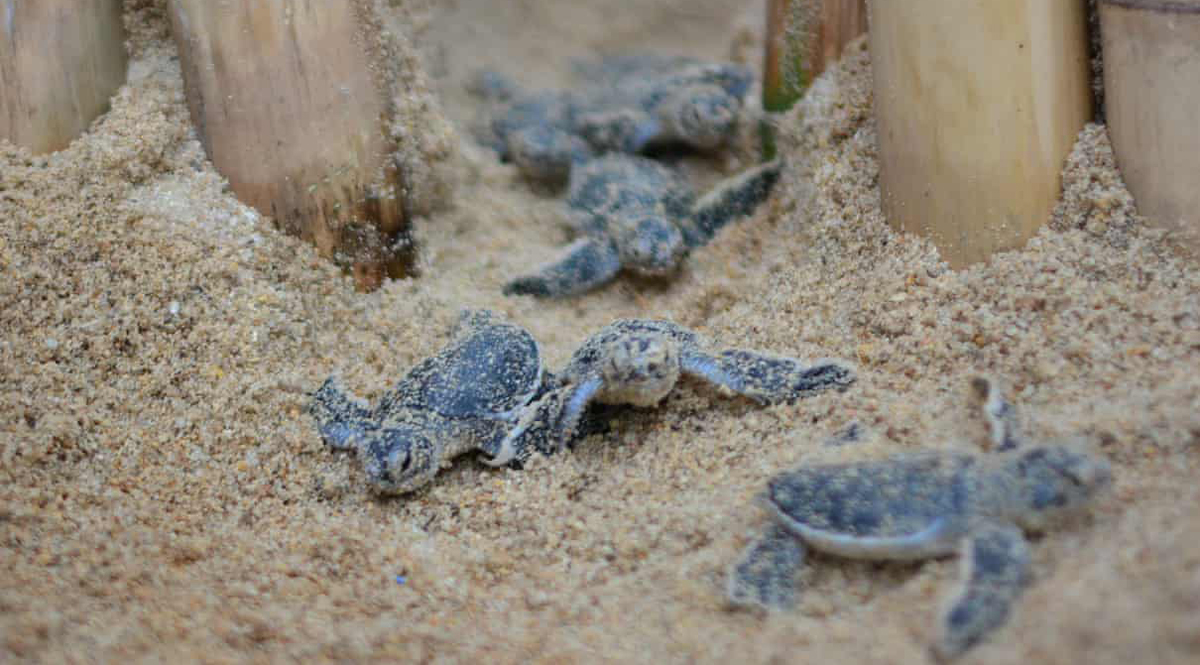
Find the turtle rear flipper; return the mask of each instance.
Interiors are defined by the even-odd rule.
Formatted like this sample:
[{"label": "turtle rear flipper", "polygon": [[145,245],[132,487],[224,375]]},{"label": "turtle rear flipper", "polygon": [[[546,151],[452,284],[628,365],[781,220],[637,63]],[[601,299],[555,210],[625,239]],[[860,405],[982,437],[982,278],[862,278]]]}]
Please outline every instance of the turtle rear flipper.
[{"label": "turtle rear flipper", "polygon": [[615,246],[610,242],[589,237],[579,239],[567,247],[560,259],[544,266],[534,274],[514,279],[503,287],[504,295],[529,295],[537,297],[563,297],[585,292],[595,288],[611,280],[621,269],[620,257]]},{"label": "turtle rear flipper", "polygon": [[776,522],[767,527],[765,532],[749,545],[728,575],[727,598],[733,605],[759,607],[766,609],[786,609],[795,605],[797,593],[796,575],[804,561],[805,549],[800,540]]},{"label": "turtle rear flipper", "polygon": [[939,622],[939,635],[933,647],[936,655],[943,659],[950,659],[964,652],[1006,621],[1013,601],[1020,595],[1029,577],[1030,551],[1021,530],[1014,525],[1002,523],[986,523],[975,529],[964,543],[961,556],[961,586],[952,594]]},{"label": "turtle rear flipper", "polygon": [[782,161],[777,159],[748,170],[723,181],[695,202],[690,217],[681,221],[680,226],[688,246],[693,248],[703,245],[712,239],[719,230],[731,221],[750,214],[766,199],[781,175]]}]

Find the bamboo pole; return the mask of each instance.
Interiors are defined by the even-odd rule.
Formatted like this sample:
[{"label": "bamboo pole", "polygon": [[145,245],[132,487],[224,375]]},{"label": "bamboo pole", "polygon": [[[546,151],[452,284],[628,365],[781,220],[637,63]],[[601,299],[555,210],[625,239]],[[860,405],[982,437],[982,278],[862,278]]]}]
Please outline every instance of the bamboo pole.
[{"label": "bamboo pole", "polygon": [[870,37],[884,210],[892,227],[930,237],[947,263],[956,268],[987,259],[994,252],[1020,247],[1046,221],[1061,191],[1061,167],[1080,130],[1092,115],[1085,4],[1076,0],[1039,0],[1035,2],[996,2],[992,0],[872,0]]},{"label": "bamboo pole", "polygon": [[[791,108],[815,78],[839,58],[844,45],[867,30],[866,0],[766,0],[766,35],[764,53],[762,101],[764,110],[770,113],[781,113]],[[768,159],[774,156],[774,139],[770,124],[763,125],[764,151]]]},{"label": "bamboo pole", "polygon": [[1200,122],[1196,118],[1200,105],[1200,0],[1103,0],[1100,7],[1108,128],[1118,165],[1141,214],[1154,224],[1170,230],[1172,240],[1192,256],[1200,257]]},{"label": "bamboo pole", "polygon": [[767,33],[764,58],[763,108],[773,112],[787,110],[815,78],[840,57],[843,48],[851,40],[867,30],[866,0],[767,0]]},{"label": "bamboo pole", "polygon": [[121,0],[0,0],[0,137],[39,154],[60,150],[87,129],[91,122],[108,109],[111,97],[125,80],[127,60],[124,44]]},{"label": "bamboo pole", "polygon": [[387,128],[394,114],[387,72],[397,66],[381,53],[381,29],[374,2],[367,0],[320,2],[293,0],[212,2],[208,0],[170,0],[172,28],[179,45],[188,102],[195,125],[210,158],[239,198],[272,218],[281,229],[315,243],[319,251],[351,271],[360,290],[377,288],[384,276],[401,277],[412,273],[414,260],[404,196],[405,180],[394,156],[397,147]]}]

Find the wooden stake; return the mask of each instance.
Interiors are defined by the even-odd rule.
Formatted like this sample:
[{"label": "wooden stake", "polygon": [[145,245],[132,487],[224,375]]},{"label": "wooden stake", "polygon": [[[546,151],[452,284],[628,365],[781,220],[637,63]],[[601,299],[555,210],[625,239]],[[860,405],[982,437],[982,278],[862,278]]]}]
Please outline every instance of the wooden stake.
[{"label": "wooden stake", "polygon": [[884,210],[893,227],[930,237],[953,268],[987,259],[994,252],[1020,247],[1046,221],[1060,193],[1062,164],[1082,127],[1092,117],[1085,3],[1077,0],[1039,0],[1035,2],[996,2],[992,0],[872,0],[870,37]]},{"label": "wooden stake", "polygon": [[[770,113],[781,113],[791,108],[815,78],[839,58],[845,44],[867,30],[866,0],[766,0],[766,34],[764,56],[762,101],[764,110]],[[775,155],[774,133],[770,122],[764,121],[762,128],[764,155],[768,160]]]},{"label": "wooden stake", "polygon": [[1108,129],[1119,167],[1141,213],[1152,223],[1169,229],[1173,240],[1193,256],[1200,257],[1200,120],[1196,119],[1200,104],[1200,0],[1151,1],[1147,0],[1103,0],[1100,7]]},{"label": "wooden stake", "polygon": [[38,153],[60,150],[87,129],[91,122],[108,109],[111,97],[125,80],[127,59],[125,50],[121,0],[0,0],[0,137]]},{"label": "wooden stake", "polygon": [[359,289],[377,288],[384,276],[401,277],[412,273],[415,259],[405,207],[404,178],[393,154],[397,148],[387,128],[394,114],[387,72],[399,65],[386,59],[380,49],[381,30],[373,1],[312,2],[304,0],[236,1],[170,0],[170,15],[181,57],[187,97],[194,123],[210,158],[240,199],[273,218],[281,229],[315,243],[320,252],[352,271]]},{"label": "wooden stake", "polygon": [[839,58],[845,44],[867,30],[866,0],[767,0],[767,31],[764,62],[763,105],[766,110],[774,112],[788,110],[813,79]]}]

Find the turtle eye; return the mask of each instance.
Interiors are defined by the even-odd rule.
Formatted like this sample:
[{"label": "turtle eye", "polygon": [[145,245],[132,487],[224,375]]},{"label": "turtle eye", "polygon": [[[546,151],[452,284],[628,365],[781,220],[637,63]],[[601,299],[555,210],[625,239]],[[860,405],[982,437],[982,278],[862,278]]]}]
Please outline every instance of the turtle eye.
[{"label": "turtle eye", "polygon": [[412,456],[410,451],[406,451],[402,462],[400,468],[401,473],[407,472],[412,462]]}]

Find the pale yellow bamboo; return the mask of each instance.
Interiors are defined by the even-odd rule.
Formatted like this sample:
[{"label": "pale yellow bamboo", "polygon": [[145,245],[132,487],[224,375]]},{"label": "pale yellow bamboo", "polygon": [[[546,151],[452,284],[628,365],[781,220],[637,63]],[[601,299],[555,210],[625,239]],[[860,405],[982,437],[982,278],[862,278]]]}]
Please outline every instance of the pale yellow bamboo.
[{"label": "pale yellow bamboo", "polygon": [[1061,189],[1060,173],[1064,159],[1091,113],[1085,5],[1078,0],[1030,0],[1026,2],[997,2],[993,0],[871,0],[870,42],[881,166],[881,183],[884,211],[893,227],[929,237],[952,268],[987,259],[993,252],[1020,247],[1046,221]]},{"label": "pale yellow bamboo", "polygon": [[127,59],[124,43],[121,0],[0,0],[0,137],[40,154],[64,148],[87,128],[93,120],[108,109],[111,97],[125,80]]},{"label": "pale yellow bamboo", "polygon": [[239,198],[272,218],[283,230],[314,242],[321,253],[352,269],[359,289],[376,288],[385,275],[400,276],[411,271],[413,260],[403,196],[404,182],[393,156],[396,146],[390,137],[391,97],[383,72],[395,64],[380,61],[378,26],[371,18],[374,3],[364,0],[334,2],[233,0],[170,0],[171,23],[179,46],[190,113],[210,158]]},{"label": "pale yellow bamboo", "polygon": [[1103,2],[1100,8],[1102,30],[1107,123],[1118,165],[1141,214],[1154,224],[1170,230],[1172,240],[1191,255],[1200,257],[1200,118],[1196,117],[1200,108],[1200,0]]}]

